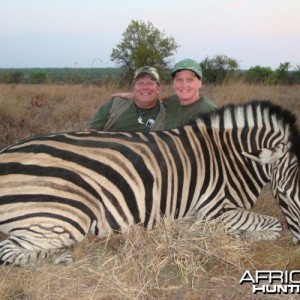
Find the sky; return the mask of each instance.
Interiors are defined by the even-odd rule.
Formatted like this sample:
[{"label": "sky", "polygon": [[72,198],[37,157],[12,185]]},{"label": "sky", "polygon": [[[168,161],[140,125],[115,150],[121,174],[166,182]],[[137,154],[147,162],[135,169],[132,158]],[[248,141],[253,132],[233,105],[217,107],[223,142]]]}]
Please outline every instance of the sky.
[{"label": "sky", "polygon": [[1,11],[0,26],[0,68],[90,68],[119,67],[110,58],[112,51],[122,40],[122,35],[132,20],[150,22],[167,37],[173,37],[179,46],[175,55],[171,57],[173,63],[185,58],[191,58],[200,62],[207,57],[212,58],[217,55],[225,55],[236,60],[241,70],[256,66],[269,67],[274,70],[279,67],[281,63],[290,62],[293,69],[300,65],[300,0],[150,0],[11,0],[0,0]]}]

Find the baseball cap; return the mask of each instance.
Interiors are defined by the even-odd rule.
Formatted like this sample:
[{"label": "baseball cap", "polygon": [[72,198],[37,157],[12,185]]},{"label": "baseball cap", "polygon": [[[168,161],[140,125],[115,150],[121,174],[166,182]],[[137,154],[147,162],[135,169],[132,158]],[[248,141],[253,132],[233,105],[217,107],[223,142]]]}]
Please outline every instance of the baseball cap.
[{"label": "baseball cap", "polygon": [[149,75],[159,84],[160,84],[160,80],[158,72],[155,68],[147,66],[143,66],[145,67],[138,68],[135,72],[134,75],[133,84],[134,86],[135,81],[142,75]]},{"label": "baseball cap", "polygon": [[202,70],[199,63],[196,61],[192,59],[184,59],[175,64],[175,65],[172,71],[171,76],[174,78],[176,72],[178,71],[185,70],[189,70],[195,73],[198,78],[201,79],[202,79]]}]

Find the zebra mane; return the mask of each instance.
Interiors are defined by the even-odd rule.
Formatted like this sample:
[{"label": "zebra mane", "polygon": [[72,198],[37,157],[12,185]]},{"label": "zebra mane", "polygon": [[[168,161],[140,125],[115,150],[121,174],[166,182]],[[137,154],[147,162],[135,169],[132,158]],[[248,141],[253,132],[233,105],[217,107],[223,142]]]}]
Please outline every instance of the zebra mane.
[{"label": "zebra mane", "polygon": [[202,114],[198,115],[197,122],[204,122],[205,126],[210,127],[215,127],[216,125],[221,128],[234,128],[234,126],[239,126],[240,123],[257,123],[257,117],[256,113],[257,109],[263,111],[268,110],[270,118],[274,115],[278,121],[284,126],[288,127],[290,132],[289,139],[291,143],[291,150],[296,156],[300,166],[300,134],[299,130],[297,126],[297,119],[295,115],[290,111],[268,100],[252,100],[246,103],[240,104],[228,104],[221,107],[217,110],[208,114]]}]

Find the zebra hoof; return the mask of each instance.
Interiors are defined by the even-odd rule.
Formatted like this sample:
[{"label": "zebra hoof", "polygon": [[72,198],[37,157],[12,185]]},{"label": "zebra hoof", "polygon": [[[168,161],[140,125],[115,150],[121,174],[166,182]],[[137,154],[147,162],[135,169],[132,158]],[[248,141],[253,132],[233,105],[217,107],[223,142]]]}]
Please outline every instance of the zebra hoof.
[{"label": "zebra hoof", "polygon": [[251,242],[263,241],[263,240],[267,241],[268,240],[276,240],[280,237],[281,233],[280,231],[267,230],[265,231],[243,231],[241,230],[240,232],[236,233],[233,234],[235,238],[240,239],[242,238],[247,240]]},{"label": "zebra hoof", "polygon": [[62,264],[67,265],[72,263],[73,261],[73,260],[72,256],[70,252],[65,252],[63,253],[59,256],[54,258],[53,262],[55,265],[58,264]]}]

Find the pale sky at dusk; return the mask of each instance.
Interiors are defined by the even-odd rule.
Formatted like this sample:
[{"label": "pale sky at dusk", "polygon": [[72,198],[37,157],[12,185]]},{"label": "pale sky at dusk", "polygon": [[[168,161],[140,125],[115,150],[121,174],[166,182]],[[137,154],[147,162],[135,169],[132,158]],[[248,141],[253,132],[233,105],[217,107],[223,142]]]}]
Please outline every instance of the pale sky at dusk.
[{"label": "pale sky at dusk", "polygon": [[172,36],[180,47],[172,58],[174,62],[184,58],[192,58],[200,62],[207,56],[211,58],[216,55],[225,55],[238,61],[241,69],[246,69],[258,65],[275,69],[283,62],[290,62],[293,68],[300,65],[300,0],[150,0],[11,0],[0,0],[1,7],[0,30],[0,68],[63,67],[117,67],[110,59],[111,52],[122,39],[122,34],[132,20],[151,21],[154,27],[165,32],[166,36]]}]

